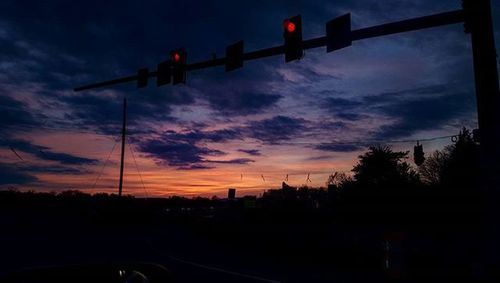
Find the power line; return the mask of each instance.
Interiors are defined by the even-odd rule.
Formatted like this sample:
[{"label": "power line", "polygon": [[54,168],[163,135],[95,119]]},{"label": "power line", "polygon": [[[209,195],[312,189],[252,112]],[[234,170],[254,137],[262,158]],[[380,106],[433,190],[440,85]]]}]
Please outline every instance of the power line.
[{"label": "power line", "polygon": [[404,140],[386,141],[385,142],[388,143],[412,143],[426,141],[433,141],[443,139],[458,137],[459,136],[458,134],[456,135],[441,136],[435,137],[419,139]]},{"label": "power line", "polygon": [[16,130],[36,130],[57,131],[70,131],[76,133],[92,134],[102,136],[108,136],[111,134],[100,133],[96,131],[92,130],[76,129],[78,128],[62,127],[57,128],[55,127],[49,127],[33,125],[8,125],[10,126],[6,126],[6,128]]},{"label": "power line", "polygon": [[139,168],[137,163],[136,160],[134,152],[130,144],[131,143],[127,143],[129,149],[133,158],[134,164],[135,162],[136,169],[139,175],[141,183],[142,183],[143,189],[146,195],[146,198],[149,198],[149,195],[147,190],[146,189],[145,185],[143,181],[142,175]]},{"label": "power line", "polygon": [[16,156],[16,157],[22,161],[24,161],[24,160],[16,151],[13,147],[10,147],[10,149]]},{"label": "power line", "polygon": [[103,172],[105,167],[111,156],[116,146],[117,142],[115,142],[109,154],[100,171],[100,172],[97,177],[92,187],[92,189],[94,189],[97,183]]},{"label": "power line", "polygon": [[253,144],[276,145],[327,145],[331,144],[333,145],[337,144],[342,145],[367,145],[379,143],[395,144],[402,143],[408,143],[425,142],[438,140],[442,139],[458,137],[459,135],[457,134],[455,135],[440,136],[434,137],[417,139],[397,140],[370,139],[363,141],[359,140],[343,141],[323,142],[305,141],[304,142],[298,141],[299,142],[294,141],[290,142],[290,141],[277,142],[269,143],[265,141],[245,141],[245,144]]}]

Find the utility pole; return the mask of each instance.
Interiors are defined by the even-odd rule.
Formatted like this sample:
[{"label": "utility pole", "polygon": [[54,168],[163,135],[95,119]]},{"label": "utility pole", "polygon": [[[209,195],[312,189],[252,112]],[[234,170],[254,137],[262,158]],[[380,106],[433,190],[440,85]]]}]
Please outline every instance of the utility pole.
[{"label": "utility pole", "polygon": [[500,212],[499,204],[500,198],[500,146],[500,97],[498,73],[491,7],[490,0],[463,0],[464,9],[466,13],[466,20],[467,30],[471,35],[478,116],[478,121],[480,133],[481,175],[479,180],[481,195],[482,248],[487,270],[487,276],[491,278],[500,261],[500,224],[499,220]]},{"label": "utility pole", "polygon": [[119,192],[118,194],[120,198],[122,194],[123,179],[124,163],[125,152],[126,130],[127,110],[127,100],[128,99],[124,98],[123,109],[123,117],[122,132],[122,136],[121,157],[120,173],[119,184]]}]

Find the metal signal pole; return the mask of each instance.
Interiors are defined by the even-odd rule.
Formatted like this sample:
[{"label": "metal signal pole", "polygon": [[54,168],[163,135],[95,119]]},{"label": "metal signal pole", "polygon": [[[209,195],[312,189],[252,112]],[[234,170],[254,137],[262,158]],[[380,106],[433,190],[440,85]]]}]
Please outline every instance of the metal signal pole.
[{"label": "metal signal pole", "polygon": [[[351,40],[354,41],[394,34],[417,30],[460,23],[464,22],[464,13],[462,9],[426,16],[395,22],[375,26],[354,30],[352,29]],[[249,61],[279,55],[285,53],[285,49],[284,45],[272,47],[249,52],[243,54],[243,61]],[[140,76],[136,74],[128,76],[90,84],[74,88],[74,91],[80,91],[117,85],[138,80]],[[227,58],[223,57],[194,63],[186,64],[186,71],[193,71],[225,65]],[[327,37],[323,36],[302,41],[302,47],[304,50],[327,46]],[[158,71],[147,71],[147,78],[157,77]]]},{"label": "metal signal pole", "polygon": [[123,179],[124,163],[125,152],[126,130],[127,110],[127,100],[128,99],[124,98],[123,110],[123,114],[122,135],[121,156],[120,174],[119,183],[119,192],[118,194],[120,198],[122,194]]},{"label": "metal signal pole", "polygon": [[499,220],[500,210],[498,206],[500,202],[500,155],[500,101],[499,82],[497,64],[497,56],[495,46],[492,16],[490,0],[463,0],[464,10],[468,11],[466,15],[467,30],[471,35],[473,57],[478,119],[480,134],[481,175],[479,182],[481,186],[481,196],[482,248],[487,277],[494,277],[499,275],[497,269],[500,262],[500,224]]}]

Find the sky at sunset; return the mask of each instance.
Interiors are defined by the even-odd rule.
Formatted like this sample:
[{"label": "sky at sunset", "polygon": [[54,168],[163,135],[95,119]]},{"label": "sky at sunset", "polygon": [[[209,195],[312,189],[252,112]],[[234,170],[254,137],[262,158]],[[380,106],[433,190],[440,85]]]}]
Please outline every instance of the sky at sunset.
[{"label": "sky at sunset", "polygon": [[[325,35],[324,23],[347,12],[352,12],[353,29],[461,8],[460,0],[435,0],[227,1],[39,1],[3,0],[0,4],[0,189],[15,188],[26,190],[57,191],[76,189],[88,192],[117,192],[120,155],[120,138],[123,97],[128,99],[128,134],[126,150],[124,193],[139,196],[224,196],[229,187],[237,188],[238,194],[260,194],[266,189],[279,187],[287,174],[290,185],[324,186],[328,176],[334,171],[349,172],[368,145],[388,143],[398,150],[412,150],[414,143],[397,142],[457,134],[461,127],[477,128],[470,37],[464,33],[462,24],[354,42],[351,47],[327,54],[325,48],[308,50],[302,60],[285,64],[283,55],[246,62],[243,68],[227,74],[222,67],[189,72],[186,85],[156,87],[154,78],[146,89],[137,89],[134,82],[110,88],[73,92],[75,86],[134,74],[140,68],[155,69],[157,63],[168,58],[171,49],[186,47],[188,63],[210,59],[213,53],[222,58],[226,46],[243,38],[246,52],[282,44],[282,19],[298,14],[302,15],[304,39]],[[493,1],[496,45],[500,45],[500,3]],[[451,143],[449,138],[423,143],[426,153]]]}]

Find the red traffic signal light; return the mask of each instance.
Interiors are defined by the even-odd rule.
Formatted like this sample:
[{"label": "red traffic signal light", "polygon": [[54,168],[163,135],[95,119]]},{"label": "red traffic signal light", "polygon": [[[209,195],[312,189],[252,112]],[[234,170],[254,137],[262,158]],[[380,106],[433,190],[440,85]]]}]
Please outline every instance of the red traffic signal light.
[{"label": "red traffic signal light", "polygon": [[181,48],[171,52],[171,58],[174,64],[185,64],[186,58],[186,53],[184,49],[182,48]]},{"label": "red traffic signal light", "polygon": [[292,33],[296,30],[296,26],[295,23],[294,23],[287,19],[287,20],[284,21],[284,26],[286,30],[288,33]]},{"label": "red traffic signal light", "polygon": [[302,24],[301,17],[302,16],[299,15],[286,19],[283,22],[284,34],[283,32],[284,40],[285,62],[301,59],[303,57],[302,38]]},{"label": "red traffic signal light", "polygon": [[172,66],[173,84],[185,83],[186,81],[186,62],[187,54],[183,48],[181,48],[171,52],[171,58],[173,63]]},{"label": "red traffic signal light", "polygon": [[180,54],[176,52],[175,54],[174,52],[173,58],[174,62],[179,62],[181,58],[181,55]]}]

